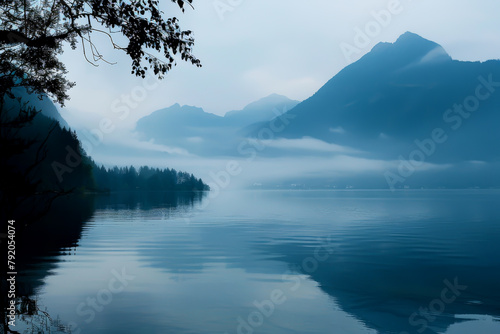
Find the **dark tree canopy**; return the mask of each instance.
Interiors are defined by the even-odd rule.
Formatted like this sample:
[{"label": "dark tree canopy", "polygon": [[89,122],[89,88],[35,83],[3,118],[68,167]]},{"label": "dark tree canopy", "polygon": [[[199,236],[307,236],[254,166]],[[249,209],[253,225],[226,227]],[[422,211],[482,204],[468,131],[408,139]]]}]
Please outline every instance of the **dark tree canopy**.
[{"label": "dark tree canopy", "polygon": [[[201,67],[200,61],[191,53],[194,42],[191,31],[182,31],[176,17],[165,18],[159,7],[160,0],[138,0],[134,1],[110,0],[0,0],[0,97],[11,96],[12,87],[25,86],[31,93],[40,94],[46,93],[62,105],[68,98],[67,91],[75,84],[65,79],[66,70],[64,64],[57,58],[63,51],[63,43],[69,43],[74,49],[78,42],[82,43],[86,59],[93,64],[103,59],[92,39],[95,34],[103,34],[108,37],[112,47],[126,53],[132,60],[132,73],[145,78],[146,71],[151,70],[160,78],[175,65],[175,56],[179,55],[181,59]],[[192,6],[192,0],[170,0],[183,11],[186,5]],[[127,39],[127,45],[118,45],[113,38],[117,33]],[[158,57],[151,53],[162,53]]]}]

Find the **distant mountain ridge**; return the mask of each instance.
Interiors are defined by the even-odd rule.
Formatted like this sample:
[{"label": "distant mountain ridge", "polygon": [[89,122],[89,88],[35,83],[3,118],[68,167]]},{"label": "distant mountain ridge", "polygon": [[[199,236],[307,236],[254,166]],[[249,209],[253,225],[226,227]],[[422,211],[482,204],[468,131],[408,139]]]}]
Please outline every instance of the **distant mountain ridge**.
[{"label": "distant mountain ridge", "polygon": [[276,94],[272,94],[264,98],[249,104],[241,110],[231,111],[227,112],[224,116],[225,119],[230,120],[232,124],[242,127],[255,123],[264,121],[268,121],[294,108],[298,104],[301,102],[292,100],[284,96]]},{"label": "distant mountain ridge", "polygon": [[143,140],[153,140],[157,143],[184,148],[191,153],[199,155],[224,155],[236,153],[234,144],[239,138],[238,131],[247,126],[256,122],[262,122],[269,121],[296,106],[299,102],[277,94],[273,94],[248,105],[241,110],[229,111],[224,116],[220,116],[206,112],[201,108],[190,106],[181,106],[177,104],[154,112],[148,116],[141,118],[137,123],[136,130]]}]

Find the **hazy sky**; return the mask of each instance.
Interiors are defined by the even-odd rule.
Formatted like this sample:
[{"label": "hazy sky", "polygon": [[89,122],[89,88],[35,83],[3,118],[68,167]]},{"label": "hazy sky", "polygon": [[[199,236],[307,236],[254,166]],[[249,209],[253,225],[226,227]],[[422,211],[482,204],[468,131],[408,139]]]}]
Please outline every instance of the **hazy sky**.
[{"label": "hazy sky", "polygon": [[[197,68],[180,61],[161,84],[153,89],[149,81],[144,89],[143,82],[130,74],[130,61],[118,51],[111,50],[105,39],[96,38],[106,59],[118,63],[112,67],[102,62],[98,69],[85,62],[81,50],[68,50],[63,57],[69,71],[69,78],[78,84],[70,92],[71,98],[62,114],[72,126],[98,127],[100,120],[106,117],[112,119],[118,130],[130,129],[139,118],[161,108],[177,103],[203,107],[206,111],[219,114],[235,109],[240,109],[250,102],[275,92],[299,100],[308,98],[341,69],[367,52],[379,41],[394,42],[404,31],[411,31],[442,45],[455,60],[483,60],[500,58],[500,0],[400,0],[362,0],[350,1],[328,0],[194,0],[195,10],[188,8],[183,15],[167,1],[163,1],[166,15],[179,16],[182,28],[194,30],[196,41],[195,54],[203,62],[203,68]],[[361,48],[358,40],[357,53],[346,58],[341,47],[348,44],[356,47],[356,31],[368,29],[371,35]],[[125,103],[129,104],[130,114],[120,118],[114,111]],[[379,17],[383,24],[377,22],[373,14],[392,10],[393,14]],[[133,97],[126,103],[127,96]]]}]

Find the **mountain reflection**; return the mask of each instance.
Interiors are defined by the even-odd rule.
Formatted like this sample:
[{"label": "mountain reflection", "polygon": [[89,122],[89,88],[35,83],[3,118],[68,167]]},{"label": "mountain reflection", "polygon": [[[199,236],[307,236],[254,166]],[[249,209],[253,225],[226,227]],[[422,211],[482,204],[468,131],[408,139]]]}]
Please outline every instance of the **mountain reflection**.
[{"label": "mountain reflection", "polygon": [[50,212],[38,222],[31,225],[25,229],[17,248],[18,256],[17,260],[18,270],[21,274],[18,278],[20,295],[31,296],[43,283],[44,278],[54,270],[60,260],[60,255],[73,253],[77,247],[88,222],[92,220],[96,211],[109,210],[133,210],[146,215],[155,209],[161,209],[163,213],[162,217],[166,218],[175,211],[181,210],[192,207],[201,201],[204,195],[198,192],[118,192],[106,195],[77,195],[64,197],[55,202]]},{"label": "mountain reflection", "polygon": [[[253,303],[267,300],[274,289],[285,291],[287,300],[258,330],[263,333],[289,333],[286,323],[302,333],[325,333],[334,328],[349,333],[418,333],[425,315],[419,315],[410,320],[411,315],[441,297],[447,281],[467,287],[439,314],[429,315],[428,328],[441,333],[463,321],[463,315],[498,315],[500,268],[497,258],[493,256],[500,233],[497,222],[500,213],[498,192],[417,192],[395,193],[378,191],[328,192],[266,192],[257,191],[223,195],[202,207],[203,194],[120,193],[65,202],[56,221],[72,227],[64,233],[36,225],[31,230],[33,242],[29,248],[33,253],[25,259],[24,275],[27,282],[51,308],[51,312],[68,321],[73,321],[92,333],[116,333],[133,329],[137,331],[189,333],[235,333],[239,322],[257,309]],[[108,304],[98,320],[87,325],[75,309],[82,301],[106,287],[111,271],[122,269],[135,278],[128,289],[115,297],[121,302]],[[304,260],[318,257],[318,246],[331,251],[311,269],[304,266]],[[43,237],[52,240],[38,250],[36,242]],[[297,292],[289,289],[299,278],[301,283]],[[151,321],[144,325],[145,316]]]}]

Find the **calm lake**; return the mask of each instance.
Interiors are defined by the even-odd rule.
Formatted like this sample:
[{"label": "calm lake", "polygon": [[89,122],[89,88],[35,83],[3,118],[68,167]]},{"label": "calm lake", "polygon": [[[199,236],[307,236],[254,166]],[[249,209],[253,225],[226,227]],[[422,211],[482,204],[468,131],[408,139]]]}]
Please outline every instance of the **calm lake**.
[{"label": "calm lake", "polygon": [[[500,333],[500,191],[496,190],[322,191],[227,191],[217,196],[158,194],[115,194],[88,200],[87,207],[74,210],[68,203],[49,233],[42,225],[32,228],[30,246],[24,245],[23,266],[18,278],[37,301],[38,307],[47,312],[54,321],[50,326],[41,315],[27,316],[17,321],[16,331],[43,327],[45,332],[66,326],[66,332],[99,334],[130,333],[270,333],[398,333]],[[50,245],[39,240],[41,231],[49,234]]]}]

